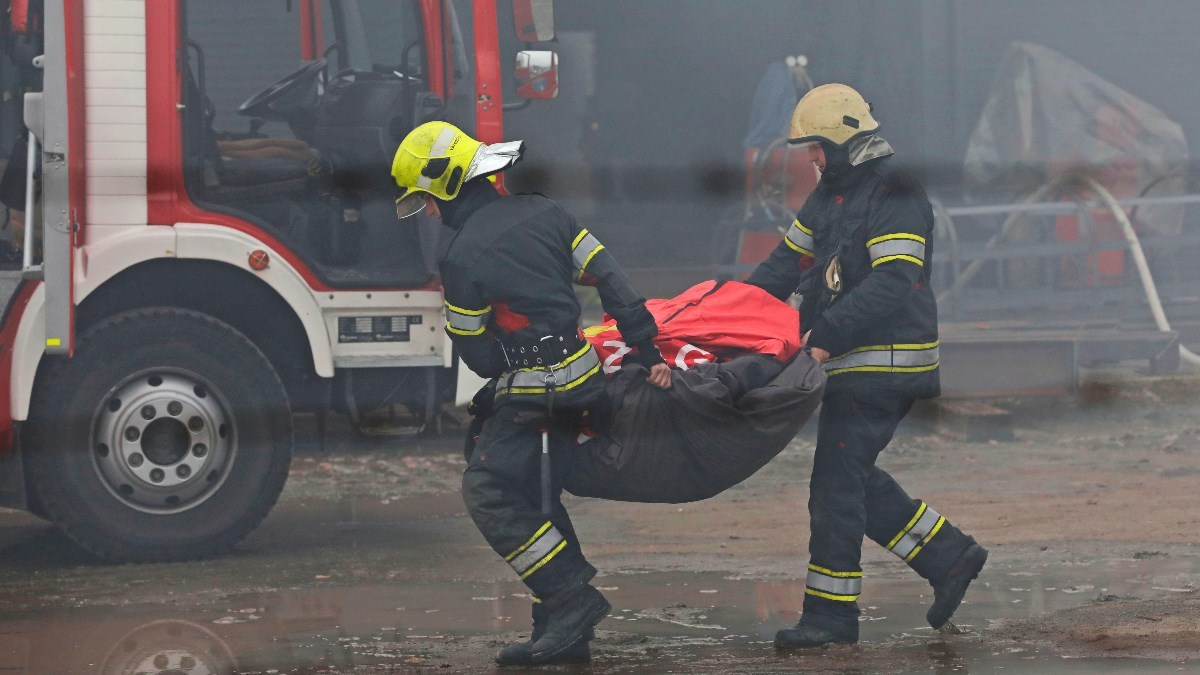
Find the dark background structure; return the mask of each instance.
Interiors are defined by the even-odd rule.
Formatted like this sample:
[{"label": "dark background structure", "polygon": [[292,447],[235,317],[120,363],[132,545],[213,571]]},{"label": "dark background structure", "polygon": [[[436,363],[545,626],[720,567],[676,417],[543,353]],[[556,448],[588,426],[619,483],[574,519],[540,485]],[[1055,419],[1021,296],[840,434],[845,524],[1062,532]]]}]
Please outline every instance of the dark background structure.
[{"label": "dark background structure", "polygon": [[652,260],[682,263],[704,252],[686,243],[709,236],[715,215],[736,206],[742,187],[742,145],[752,92],[769,64],[790,54],[806,54],[814,83],[846,82],[861,90],[872,104],[900,158],[951,204],[955,199],[967,141],[988,98],[996,66],[1007,47],[1015,41],[1033,42],[1061,52],[1104,78],[1157,107],[1182,127],[1192,149],[1200,146],[1200,91],[1196,87],[1196,36],[1200,34],[1200,13],[1190,0],[1066,0],[1048,3],[1037,0],[919,0],[913,1],[717,0],[557,0],[555,7],[561,65],[561,96],[512,114],[506,124],[511,136],[531,139],[528,161],[513,173],[514,187],[543,190],[603,226],[619,253],[639,266]]}]

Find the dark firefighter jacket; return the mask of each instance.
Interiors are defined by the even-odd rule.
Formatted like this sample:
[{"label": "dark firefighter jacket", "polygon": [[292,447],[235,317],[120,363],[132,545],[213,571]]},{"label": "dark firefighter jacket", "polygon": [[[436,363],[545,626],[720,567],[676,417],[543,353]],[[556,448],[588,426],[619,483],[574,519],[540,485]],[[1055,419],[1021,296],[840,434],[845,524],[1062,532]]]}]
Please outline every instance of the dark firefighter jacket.
[{"label": "dark firefighter jacket", "polygon": [[579,330],[580,309],[572,283],[597,287],[604,310],[616,319],[629,344],[638,346],[641,360],[651,365],[662,360],[652,341],[658,330],[643,301],[609,252],[556,203],[540,195],[498,196],[490,186],[471,182],[454,202],[450,213],[442,212],[447,225],[458,230],[440,260],[448,332],[465,365],[484,378],[498,378],[496,400],[528,400],[543,397],[547,365],[554,368],[556,406],[582,403],[585,388],[594,396],[603,377],[598,358]]},{"label": "dark firefighter jacket", "polygon": [[[932,207],[922,187],[913,179],[889,168],[885,157],[845,169],[835,178],[825,175],[800,210],[781,243],[747,280],[783,300],[795,291],[801,294],[802,331],[812,331],[807,345],[824,349],[832,356],[824,365],[830,388],[884,387],[906,391],[919,398],[939,395],[937,309],[930,281],[933,221]],[[842,287],[836,291],[829,287],[835,271]]]}]

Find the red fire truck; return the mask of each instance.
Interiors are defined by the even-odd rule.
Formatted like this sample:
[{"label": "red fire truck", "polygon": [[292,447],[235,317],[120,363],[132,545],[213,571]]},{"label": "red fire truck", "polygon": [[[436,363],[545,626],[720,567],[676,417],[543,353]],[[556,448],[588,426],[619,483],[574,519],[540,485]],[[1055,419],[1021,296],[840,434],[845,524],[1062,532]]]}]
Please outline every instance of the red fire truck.
[{"label": "red fire truck", "polygon": [[553,39],[550,0],[68,0],[12,0],[8,38],[36,37],[36,59],[19,67],[40,69],[41,89],[24,95],[22,134],[29,133],[22,265],[5,273],[10,293],[0,332],[0,468],[0,507],[23,508],[50,519],[81,545],[104,559],[146,561],[198,557],[226,550],[250,532],[272,508],[286,479],[293,446],[293,413],[337,411],[352,415],[397,403],[430,420],[455,394],[457,367],[444,333],[440,289],[435,274],[437,223],[401,224],[395,218],[388,166],[395,147],[410,128],[430,119],[450,119],[487,142],[501,141],[504,110],[528,103],[503,103],[513,89],[502,63],[515,61],[519,96],[550,99],[557,91],[555,55],[528,44]]}]

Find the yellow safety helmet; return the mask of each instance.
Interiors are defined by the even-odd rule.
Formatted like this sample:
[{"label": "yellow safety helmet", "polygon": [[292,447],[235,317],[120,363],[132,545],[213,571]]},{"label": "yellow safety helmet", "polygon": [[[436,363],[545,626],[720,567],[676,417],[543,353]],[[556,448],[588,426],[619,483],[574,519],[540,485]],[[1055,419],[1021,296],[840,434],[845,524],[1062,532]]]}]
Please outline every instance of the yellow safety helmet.
[{"label": "yellow safety helmet", "polygon": [[420,212],[424,205],[424,193],[446,201],[455,199],[464,183],[474,178],[499,172],[519,160],[523,151],[523,142],[519,141],[485,145],[451,124],[439,121],[424,123],[411,131],[399,145],[392,164],[391,173],[397,185],[396,209],[398,218],[406,218]]},{"label": "yellow safety helmet", "polygon": [[843,84],[827,84],[812,89],[797,103],[792,116],[788,141],[791,145],[824,140],[836,146],[842,146],[853,138],[875,132],[881,125],[872,117],[871,107],[855,89]]}]

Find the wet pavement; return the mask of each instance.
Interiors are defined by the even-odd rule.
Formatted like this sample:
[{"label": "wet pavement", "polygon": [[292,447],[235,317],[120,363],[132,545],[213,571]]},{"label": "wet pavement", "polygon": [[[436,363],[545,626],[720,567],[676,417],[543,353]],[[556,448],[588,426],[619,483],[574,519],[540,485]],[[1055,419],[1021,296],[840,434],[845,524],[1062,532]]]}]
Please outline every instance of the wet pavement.
[{"label": "wet pavement", "polygon": [[[4,514],[4,585],[0,595],[0,673],[164,673],[475,672],[492,668],[490,657],[503,643],[526,635],[529,603],[523,585],[506,579],[478,582],[479,570],[497,571],[489,553],[464,524],[455,495],[434,495],[385,504],[379,500],[343,501],[320,500],[285,501],[270,523],[231,558],[170,565],[106,566],[87,561],[55,532],[26,515]],[[962,635],[938,635],[923,622],[929,588],[903,567],[889,563],[867,563],[860,645],[778,656],[771,643],[774,630],[796,621],[804,592],[802,580],[749,578],[727,573],[663,571],[627,568],[598,577],[595,583],[611,600],[615,610],[598,628],[593,663],[571,672],[961,672],[1002,670],[1061,673],[1128,672],[1177,672],[1187,664],[1084,656],[1036,642],[991,638],[990,631],[1002,622],[1115,599],[1189,592],[1200,577],[1200,554],[1186,549],[1064,562],[1062,550],[997,554],[956,616]]]},{"label": "wet pavement", "polygon": [[[938,635],[924,624],[931,589],[904,566],[872,546],[864,551],[862,643],[801,654],[775,654],[772,634],[797,619],[803,596],[803,523],[786,514],[802,507],[811,448],[803,437],[761,474],[716,499],[694,505],[628,505],[573,498],[568,505],[614,611],[598,628],[591,665],[553,668],[557,672],[623,673],[788,672],[902,673],[1033,672],[1055,673],[1188,672],[1199,662],[1200,610],[1180,620],[1155,609],[1185,604],[1200,609],[1200,547],[1191,541],[1187,509],[1178,510],[1168,537],[1150,531],[1147,517],[1114,498],[1116,476],[1052,481],[1058,457],[1071,458],[1064,471],[1074,477],[1102,470],[1145,477],[1156,490],[1182,490],[1168,504],[1194,503],[1194,486],[1159,469],[1191,465],[1192,454],[1148,435],[1145,450],[1133,450],[1133,435],[1111,450],[1062,448],[1028,440],[949,454],[927,439],[898,444],[891,462],[899,479],[935,496],[942,476],[963,476],[939,496],[986,538],[993,555],[956,616],[961,635]],[[475,531],[455,490],[462,462],[457,438],[367,439],[343,432],[325,456],[303,447],[279,504],[260,528],[228,556],[189,563],[110,566],[92,561],[49,525],[27,514],[0,510],[0,674],[45,675],[96,673],[467,673],[495,671],[491,658],[503,644],[527,637],[529,604],[526,592]],[[1032,513],[1062,513],[1064,498],[1104,514],[1105,523],[1062,522],[1058,535],[1043,535],[1038,519],[995,499],[998,494],[1018,495]],[[1071,612],[1126,607],[1117,626],[1093,630],[1082,623],[1083,640],[1061,640],[1075,620]],[[1130,634],[1136,648],[1144,626],[1169,627],[1185,638],[1160,635],[1153,650],[1121,647],[1118,640]],[[1047,484],[1019,475],[1004,483],[1017,457]],[[1001,505],[1008,516],[990,524],[985,518]],[[1085,532],[1118,532],[1109,540]],[[1194,415],[1178,413],[1191,430]],[[1160,419],[1161,433],[1176,433]]]}]

